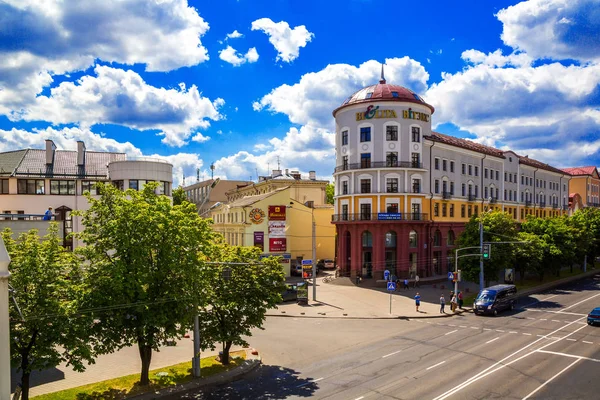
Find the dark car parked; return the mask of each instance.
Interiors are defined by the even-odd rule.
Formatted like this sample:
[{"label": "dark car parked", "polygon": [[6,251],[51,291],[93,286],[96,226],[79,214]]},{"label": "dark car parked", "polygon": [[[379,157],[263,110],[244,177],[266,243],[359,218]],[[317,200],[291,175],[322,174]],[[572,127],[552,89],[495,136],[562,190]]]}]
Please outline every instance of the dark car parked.
[{"label": "dark car parked", "polygon": [[596,307],[598,308],[595,308],[589,313],[587,317],[587,321],[588,325],[591,325],[600,324],[600,307]]},{"label": "dark car parked", "polygon": [[282,300],[283,302],[290,301],[296,301],[297,299],[297,286],[293,284],[286,284],[284,289],[281,294],[282,296]]},{"label": "dark car parked", "polygon": [[502,284],[486,288],[481,291],[476,298],[473,306],[473,310],[476,315],[483,314],[491,314],[495,316],[501,311],[507,309],[513,310],[516,299],[516,294],[517,290],[515,285]]}]

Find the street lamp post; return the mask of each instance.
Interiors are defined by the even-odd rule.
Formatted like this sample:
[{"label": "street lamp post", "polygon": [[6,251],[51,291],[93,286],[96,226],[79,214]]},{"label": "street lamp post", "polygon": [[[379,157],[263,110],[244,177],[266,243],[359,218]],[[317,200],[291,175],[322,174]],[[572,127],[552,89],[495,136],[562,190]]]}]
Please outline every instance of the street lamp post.
[{"label": "street lamp post", "polygon": [[[312,231],[312,266],[313,284],[312,282],[313,290],[313,301],[316,301],[316,281],[317,271],[316,248],[316,224],[314,216],[314,207],[311,207]],[[289,208],[293,208],[293,202],[290,202]],[[300,209],[295,209],[300,211],[307,212],[307,211]]]},{"label": "street lamp post", "polygon": [[9,301],[8,280],[10,276],[8,269],[10,262],[10,258],[4,245],[4,241],[0,237],[0,400],[10,400],[10,378],[11,374],[10,365],[10,345],[9,310]]}]

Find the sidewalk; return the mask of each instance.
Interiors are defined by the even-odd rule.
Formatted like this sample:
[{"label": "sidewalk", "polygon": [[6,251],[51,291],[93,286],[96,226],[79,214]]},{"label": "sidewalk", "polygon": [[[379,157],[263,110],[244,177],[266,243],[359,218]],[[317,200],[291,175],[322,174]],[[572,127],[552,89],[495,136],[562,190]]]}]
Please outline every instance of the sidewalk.
[{"label": "sidewalk", "polygon": [[[357,286],[347,278],[343,277],[335,279],[327,283],[322,283],[323,277],[318,277],[317,282],[317,302],[310,300],[307,305],[299,305],[294,302],[287,302],[268,312],[268,316],[291,317],[336,318],[386,319],[401,318],[429,318],[448,317],[452,315],[450,311],[450,292],[455,288],[451,282],[421,285],[417,289],[411,285],[409,291],[401,288],[391,294],[383,287],[375,281],[365,281]],[[458,289],[466,295],[478,292],[478,285],[466,282],[461,282]],[[443,293],[446,300],[446,314],[440,314],[439,298]],[[421,297],[421,304],[417,313],[414,297],[418,291]],[[456,313],[461,313],[471,309],[470,305],[465,304],[463,309]],[[308,287],[309,299],[312,299],[312,284]],[[390,311],[390,296],[391,298],[391,314]],[[467,287],[469,292],[465,293]]]}]

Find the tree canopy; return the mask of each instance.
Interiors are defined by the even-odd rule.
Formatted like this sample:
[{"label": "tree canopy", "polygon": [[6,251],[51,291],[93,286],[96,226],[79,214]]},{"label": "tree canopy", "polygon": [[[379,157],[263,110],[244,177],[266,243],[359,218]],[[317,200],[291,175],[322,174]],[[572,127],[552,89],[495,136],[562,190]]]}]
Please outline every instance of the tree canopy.
[{"label": "tree canopy", "polygon": [[77,250],[88,263],[85,276],[85,291],[81,306],[96,310],[93,315],[95,321],[90,332],[101,342],[100,352],[111,352],[125,346],[137,345],[142,363],[140,382],[144,385],[149,383],[148,375],[152,353],[171,340],[182,337],[193,322],[193,305],[197,300],[201,267],[200,254],[209,247],[213,236],[210,226],[210,220],[198,217],[195,205],[185,201],[178,205],[173,205],[168,197],[155,195],[156,183],[147,183],[142,191],[128,190],[124,192],[111,186],[98,183],[99,199],[88,195],[89,210],[82,212],[84,229],[80,236],[85,245]]},{"label": "tree canopy", "polygon": [[326,189],[326,203],[330,204],[334,204],[334,196],[335,188],[334,184],[330,183],[331,184],[327,184]]},{"label": "tree canopy", "polygon": [[81,273],[75,256],[61,247],[56,223],[51,223],[46,236],[42,240],[35,229],[23,234],[14,241],[10,229],[3,231],[2,236],[11,260],[9,268],[11,274],[10,284],[13,289],[14,301],[9,303],[11,347],[11,363],[21,374],[22,399],[29,399],[30,374],[34,371],[55,367],[65,361],[77,371],[84,371],[86,362],[93,363],[93,348],[87,330],[91,323],[90,316],[78,314],[73,306],[80,293],[79,288]]}]

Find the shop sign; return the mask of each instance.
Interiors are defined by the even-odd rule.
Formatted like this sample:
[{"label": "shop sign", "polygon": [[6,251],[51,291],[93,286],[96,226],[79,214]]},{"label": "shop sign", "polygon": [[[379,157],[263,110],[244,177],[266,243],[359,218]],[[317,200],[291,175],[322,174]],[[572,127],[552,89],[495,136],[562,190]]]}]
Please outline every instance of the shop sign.
[{"label": "shop sign", "polygon": [[269,206],[268,213],[268,219],[271,221],[285,221],[286,219],[286,206]]},{"label": "shop sign", "polygon": [[265,217],[265,212],[259,208],[255,208],[250,211],[249,216],[251,222],[255,224],[259,224],[263,222]]},{"label": "shop sign", "polygon": [[269,238],[269,251],[272,252],[282,252],[286,251],[286,238]]},{"label": "shop sign", "polygon": [[400,213],[378,213],[378,220],[402,220],[402,214]]},{"label": "shop sign", "polygon": [[260,231],[262,232],[254,232],[254,246],[258,247],[262,250],[264,250],[264,232]]},{"label": "shop sign", "polygon": [[269,237],[278,238],[285,238],[286,236],[286,222],[284,221],[269,221]]},{"label": "shop sign", "polygon": [[366,120],[370,119],[393,118],[397,118],[395,110],[379,110],[379,106],[370,105],[365,112],[360,112],[356,113],[356,121]]},{"label": "shop sign", "polygon": [[430,115],[424,113],[413,111],[409,108],[408,110],[404,110],[402,114],[403,115],[403,119],[409,119],[418,120],[426,122],[429,122],[430,116]]}]

